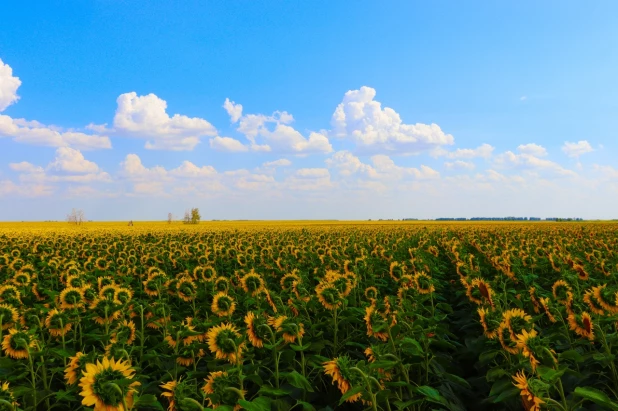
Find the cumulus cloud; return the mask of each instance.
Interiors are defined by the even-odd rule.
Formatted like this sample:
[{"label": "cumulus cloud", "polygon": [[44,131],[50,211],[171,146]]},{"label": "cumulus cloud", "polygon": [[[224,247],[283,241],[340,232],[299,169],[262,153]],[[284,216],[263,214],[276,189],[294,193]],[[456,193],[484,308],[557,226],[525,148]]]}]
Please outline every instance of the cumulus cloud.
[{"label": "cumulus cloud", "polygon": [[590,144],[587,140],[581,140],[575,143],[569,142],[565,142],[563,146],[562,145],[562,150],[567,156],[572,157],[578,157],[584,154],[592,152],[594,150]]},{"label": "cumulus cloud", "polygon": [[476,148],[472,149],[469,148],[457,149],[453,151],[448,151],[441,147],[432,150],[431,154],[435,157],[445,157],[453,159],[469,159],[480,158],[487,159],[491,157],[494,151],[494,147],[490,145],[485,143]]},{"label": "cumulus cloud", "polygon": [[454,143],[454,139],[452,135],[444,133],[437,124],[404,124],[396,110],[388,107],[382,108],[381,103],[375,100],[376,90],[370,87],[363,86],[358,90],[351,90],[345,93],[343,100],[336,108],[331,120],[332,131],[335,136],[349,139],[362,146],[380,150],[410,153],[418,153]]},{"label": "cumulus cloud", "polygon": [[511,168],[531,171],[542,172],[556,176],[568,177],[567,176],[573,177],[578,175],[574,171],[566,169],[557,163],[546,159],[542,159],[530,154],[517,154],[510,151],[508,151],[496,157],[495,162],[496,166],[504,168]]},{"label": "cumulus cloud", "polygon": [[158,181],[168,179],[167,170],[163,167],[159,166],[155,166],[151,168],[148,168],[143,165],[140,157],[136,154],[128,154],[120,165],[122,167],[120,172],[122,176],[134,181]]},{"label": "cumulus cloud", "polygon": [[542,146],[532,143],[528,143],[530,144],[518,145],[517,149],[519,153],[538,157],[543,157],[548,155],[547,150]]},{"label": "cumulus cloud", "polygon": [[218,136],[210,139],[209,144],[211,148],[219,151],[228,152],[246,152],[250,149],[240,141],[230,137],[222,137]]},{"label": "cumulus cloud", "polygon": [[420,180],[427,179],[433,179],[441,177],[439,172],[427,166],[422,165],[418,168],[412,167],[404,167],[396,165],[394,161],[387,155],[375,155],[370,158],[371,164],[363,163],[358,157],[347,151],[341,151],[334,154],[331,158],[326,160],[327,166],[337,169],[342,176],[349,176],[357,174],[369,179],[386,180],[392,181],[407,178],[411,178]]},{"label": "cumulus cloud", "polygon": [[223,105],[224,109],[226,110],[229,115],[232,122],[232,123],[236,123],[241,118],[242,114],[243,107],[241,104],[237,104],[234,102],[229,100],[227,97]]},{"label": "cumulus cloud", "polygon": [[293,163],[289,160],[284,158],[277,160],[263,163],[262,166],[267,168],[274,167],[282,167],[289,166]]},{"label": "cumulus cloud", "polygon": [[206,178],[215,176],[217,172],[214,167],[210,166],[205,166],[199,167],[191,162],[189,161],[184,161],[178,168],[171,170],[169,174],[172,176],[184,178]]},{"label": "cumulus cloud", "polygon": [[167,113],[167,102],[152,93],[144,96],[139,96],[134,92],[121,94],[117,100],[117,107],[114,119],[114,126],[116,133],[141,138],[148,139],[144,148],[156,150],[171,150],[175,151],[192,150],[199,143],[202,136],[216,136],[217,131],[209,122],[201,118],[193,118],[183,115],[175,114],[170,117]]},{"label": "cumulus cloud", "polygon": [[4,64],[0,58],[0,112],[4,111],[7,107],[16,102],[20,98],[17,94],[17,90],[20,86],[22,81],[17,77],[13,76],[12,68],[8,64]]},{"label": "cumulus cloud", "polygon": [[293,116],[285,111],[275,111],[272,115],[268,116],[263,114],[247,114],[240,117],[237,130],[245,136],[250,143],[250,147],[252,151],[275,152],[297,154],[328,153],[334,151],[330,143],[327,136],[322,133],[314,132],[310,132],[308,138],[289,125],[295,120]]},{"label": "cumulus cloud", "polygon": [[43,173],[44,169],[41,167],[25,161],[21,161],[23,162],[15,163],[10,163],[9,166],[10,169],[17,172],[28,173]]},{"label": "cumulus cloud", "polygon": [[322,191],[332,189],[336,185],[331,179],[330,172],[324,168],[302,168],[297,170],[290,176],[285,179],[280,188],[284,190],[303,191]]},{"label": "cumulus cloud", "polygon": [[471,162],[468,162],[460,160],[457,160],[453,162],[445,162],[445,166],[447,169],[454,170],[471,170],[475,169],[475,164]]},{"label": "cumulus cloud", "polygon": [[48,168],[59,171],[70,173],[84,174],[87,173],[97,173],[99,169],[98,165],[91,161],[86,160],[80,151],[67,147],[61,147],[56,150],[56,158],[49,164]]}]

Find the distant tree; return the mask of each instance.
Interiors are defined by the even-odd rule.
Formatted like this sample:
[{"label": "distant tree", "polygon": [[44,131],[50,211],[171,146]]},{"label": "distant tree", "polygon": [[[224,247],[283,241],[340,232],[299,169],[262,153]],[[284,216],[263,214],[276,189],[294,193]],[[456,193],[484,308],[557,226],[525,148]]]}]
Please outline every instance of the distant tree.
[{"label": "distant tree", "polygon": [[171,224],[173,219],[172,213],[170,213],[172,212],[168,213],[168,224]]},{"label": "distant tree", "polygon": [[201,216],[198,208],[193,208],[190,210],[186,210],[184,216],[183,222],[186,224],[197,224],[201,221]]},{"label": "distant tree", "polygon": [[83,210],[73,208],[70,214],[67,215],[67,222],[71,224],[79,225],[83,224],[84,221],[85,223],[85,215]]},{"label": "distant tree", "polygon": [[198,208],[193,208],[191,211],[191,223],[193,224],[197,224],[200,222],[201,218],[201,216]]}]

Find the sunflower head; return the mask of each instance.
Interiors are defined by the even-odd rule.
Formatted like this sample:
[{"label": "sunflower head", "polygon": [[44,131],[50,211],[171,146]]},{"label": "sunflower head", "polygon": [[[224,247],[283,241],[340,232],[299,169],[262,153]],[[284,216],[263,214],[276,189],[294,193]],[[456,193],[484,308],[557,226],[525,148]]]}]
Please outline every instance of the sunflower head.
[{"label": "sunflower head", "polygon": [[[12,391],[9,386],[9,383],[4,381],[0,381],[0,400],[6,401],[7,403],[11,405],[13,409],[17,409],[18,404]],[[0,405],[0,410],[7,410],[12,409],[6,405]]]},{"label": "sunflower head", "polygon": [[2,325],[2,331],[12,327],[18,321],[19,317],[18,310],[11,305],[7,304],[0,304],[0,321]]},{"label": "sunflower head", "polygon": [[66,335],[67,332],[71,330],[72,326],[70,319],[67,313],[63,311],[54,308],[48,312],[45,322],[45,326],[48,330],[52,336],[61,336]]},{"label": "sunflower head", "polygon": [[80,307],[84,304],[84,291],[82,288],[78,288],[71,286],[69,286],[61,292],[59,297],[60,303],[60,307],[64,309],[72,309]]},{"label": "sunflower head", "polygon": [[376,287],[372,286],[366,288],[364,294],[366,298],[370,301],[374,301],[377,299],[378,295],[378,291]]},{"label": "sunflower head", "polygon": [[240,334],[235,326],[229,323],[225,323],[218,326],[214,326],[208,331],[207,340],[210,351],[214,354],[217,359],[225,359],[234,364],[240,362],[244,345]]},{"label": "sunflower head", "polygon": [[263,278],[252,270],[252,271],[245,275],[241,279],[241,285],[244,291],[249,294],[253,296],[257,294],[265,285]]},{"label": "sunflower head", "polygon": [[128,288],[124,287],[117,287],[115,290],[115,298],[114,302],[119,305],[124,305],[129,304],[132,298],[133,294],[132,290]]},{"label": "sunflower head", "polygon": [[9,329],[9,334],[5,335],[2,341],[2,349],[4,350],[5,354],[15,359],[24,359],[28,358],[32,350],[36,345],[36,341],[31,333],[27,330],[23,329],[19,330],[14,328]]},{"label": "sunflower head", "polygon": [[416,284],[416,288],[420,294],[430,294],[434,292],[435,288],[429,275],[423,272],[419,272],[414,276],[414,280]]},{"label": "sunflower head", "polygon": [[134,380],[135,371],[131,366],[129,361],[116,360],[113,358],[104,357],[102,361],[98,361],[95,363],[89,363],[85,365],[85,370],[79,384],[82,390],[80,394],[83,398],[82,404],[88,406],[94,406],[95,409],[102,409],[124,411],[123,398],[129,408],[133,405],[133,395],[136,391],[136,386],[141,384]]},{"label": "sunflower head", "polygon": [[236,304],[233,298],[224,292],[219,292],[214,296],[213,301],[211,307],[212,312],[220,317],[231,316],[235,310]]},{"label": "sunflower head", "polygon": [[289,273],[283,276],[280,281],[281,288],[286,291],[291,289],[294,281],[299,282],[302,280],[300,278],[297,274],[293,272],[294,273]]},{"label": "sunflower head", "polygon": [[197,295],[197,287],[195,283],[192,279],[188,277],[184,277],[178,281],[177,288],[177,293],[178,297],[184,301],[188,302],[194,300]]},{"label": "sunflower head", "polygon": [[[338,388],[342,394],[346,393],[353,387],[362,384],[361,377],[359,374],[353,372],[351,368],[355,366],[347,355],[335,358],[333,360],[327,361],[323,364],[325,374],[331,377],[333,384],[337,384]],[[362,394],[360,393],[348,398],[347,402],[355,402],[361,399]]]},{"label": "sunflower head", "polygon": [[92,353],[87,355],[81,352],[77,352],[75,356],[70,357],[69,363],[65,371],[65,379],[70,386],[76,383],[84,370],[87,363],[94,361]]},{"label": "sunflower head", "polygon": [[323,306],[328,310],[335,310],[343,304],[343,297],[337,288],[333,284],[329,283],[324,283],[317,286],[316,288],[316,292],[318,299]]},{"label": "sunflower head", "polygon": [[192,399],[191,396],[195,391],[195,387],[181,378],[178,380],[173,380],[160,385],[160,387],[163,391],[161,396],[166,398],[169,403],[168,411],[184,410],[185,408],[181,405],[188,400]]},{"label": "sunflower head", "polygon": [[264,340],[268,339],[271,335],[270,326],[267,322],[267,319],[262,315],[257,315],[252,312],[248,312],[244,319],[244,321],[247,327],[247,336],[252,345],[257,348],[262,348],[264,344]]},{"label": "sunflower head", "polygon": [[220,276],[218,277],[217,277],[214,283],[214,287],[216,291],[220,292],[224,292],[224,293],[228,291],[230,287],[230,283],[229,279],[225,277]]},{"label": "sunflower head", "polygon": [[[244,399],[245,392],[238,389],[237,386],[238,377],[225,371],[217,371],[209,373],[209,377],[205,379],[205,385],[201,388],[206,397],[209,407],[216,408],[222,405],[232,406],[236,407],[239,399]],[[230,388],[236,388],[236,390],[230,390]]]},{"label": "sunflower head", "polygon": [[110,342],[113,344],[130,345],[134,342],[136,330],[134,322],[130,321],[124,320],[116,326],[111,336]]}]

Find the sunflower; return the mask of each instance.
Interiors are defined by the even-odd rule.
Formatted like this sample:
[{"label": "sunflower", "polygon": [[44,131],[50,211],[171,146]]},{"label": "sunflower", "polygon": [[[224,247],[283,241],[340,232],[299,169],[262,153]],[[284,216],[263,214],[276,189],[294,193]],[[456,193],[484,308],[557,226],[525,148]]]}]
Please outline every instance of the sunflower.
[{"label": "sunflower", "polygon": [[97,324],[103,325],[107,323],[110,323],[119,318],[122,314],[120,310],[120,307],[113,303],[113,301],[106,299],[102,299],[96,298],[91,304],[89,308],[96,315],[94,319]]},{"label": "sunflower", "polygon": [[301,282],[301,280],[299,276],[294,271],[291,273],[289,273],[283,276],[280,280],[280,285],[283,290],[286,291],[292,288],[292,286],[295,281],[299,283]]},{"label": "sunflower", "polygon": [[[491,339],[495,339],[498,335],[497,329],[500,323],[500,322],[495,320],[494,310],[490,311],[484,307],[480,307],[477,311],[479,315],[479,320],[484,330],[484,334],[487,338]],[[490,323],[497,326],[491,331]]]},{"label": "sunflower", "polygon": [[15,359],[25,359],[29,357],[30,353],[30,349],[36,346],[36,340],[25,330],[18,330],[14,328],[9,329],[9,334],[5,335],[2,342],[2,348],[7,355]]},{"label": "sunflower", "polygon": [[375,306],[372,305],[365,308],[366,314],[364,318],[366,324],[367,330],[367,335],[370,337],[374,337],[383,341],[388,341],[388,325],[385,320],[377,311]]},{"label": "sunflower", "polygon": [[269,336],[269,332],[264,333],[264,327],[269,327],[266,320],[261,316],[257,316],[252,312],[248,312],[244,318],[244,321],[247,327],[247,336],[252,345],[258,348],[262,348],[265,340]]},{"label": "sunflower", "polygon": [[521,351],[523,356],[529,359],[532,371],[535,371],[538,364],[540,363],[537,359],[534,354],[534,341],[537,340],[537,331],[533,329],[529,332],[527,330],[523,329],[521,334],[516,335],[515,341],[516,345]]},{"label": "sunflower", "polygon": [[65,379],[69,385],[75,384],[78,380],[79,374],[81,374],[82,369],[85,364],[83,360],[87,357],[81,352],[77,352],[75,356],[70,357],[69,363],[65,371]]},{"label": "sunflower", "polygon": [[[351,371],[349,369],[352,365],[348,356],[341,356],[325,362],[323,364],[326,375],[331,376],[334,385],[335,383],[342,394],[346,394],[351,388],[355,381],[352,381]],[[347,399],[346,402],[355,402],[361,399],[362,394],[358,393]]]},{"label": "sunflower", "polygon": [[557,320],[551,312],[550,309],[549,305],[550,301],[548,297],[543,297],[545,298],[540,298],[539,301],[549,319],[551,323],[555,323],[558,321]]},{"label": "sunflower", "polygon": [[26,287],[30,284],[31,280],[31,278],[30,274],[22,269],[14,274],[12,280],[13,284],[14,284],[19,287]]},{"label": "sunflower", "polygon": [[540,405],[544,403],[544,402],[541,398],[534,395],[530,390],[529,384],[527,379],[523,371],[521,371],[512,377],[514,381],[514,385],[520,390],[520,396],[521,394],[524,409],[528,411],[540,411],[541,409]]},{"label": "sunflower", "polygon": [[110,343],[115,344],[123,344],[130,345],[134,342],[136,333],[135,329],[135,325],[133,321],[124,320],[124,321],[118,324],[116,328],[111,335]]},{"label": "sunflower", "polygon": [[526,313],[521,309],[510,309],[504,312],[503,313],[503,321],[510,333],[510,338],[515,341],[515,335],[520,333],[525,327],[529,327],[529,323],[532,321],[532,317]]},{"label": "sunflower", "polygon": [[114,302],[119,305],[124,305],[129,304],[133,296],[133,292],[131,289],[124,287],[117,287],[115,290],[115,295]]},{"label": "sunflower", "polygon": [[219,292],[214,296],[213,301],[211,305],[211,311],[216,315],[220,317],[231,316],[235,310],[236,306],[234,299],[224,292]]},{"label": "sunflower", "polygon": [[18,321],[19,317],[18,311],[12,306],[8,304],[0,304],[0,324],[3,331],[14,326],[14,324]]},{"label": "sunflower", "polygon": [[588,306],[593,313],[599,315],[604,315],[605,313],[602,306],[599,303],[597,299],[594,294],[594,290],[590,289],[592,290],[587,290],[584,294],[582,299],[584,303]]},{"label": "sunflower", "polygon": [[59,297],[60,305],[60,309],[73,309],[78,308],[82,306],[84,302],[84,289],[75,287],[69,286],[61,292]]},{"label": "sunflower", "polygon": [[133,394],[138,391],[134,387],[140,385],[139,381],[131,381],[134,377],[135,371],[131,366],[129,361],[116,360],[113,358],[104,357],[102,362],[91,363],[85,364],[85,370],[79,384],[82,390],[79,394],[83,397],[82,404],[88,406],[94,406],[94,411],[127,411],[124,404],[130,409],[133,402]]},{"label": "sunflower", "polygon": [[54,308],[48,312],[45,322],[45,326],[49,331],[52,336],[63,336],[72,329],[72,325],[68,316],[65,312],[59,310]]},{"label": "sunflower", "polygon": [[530,299],[533,305],[535,313],[539,314],[540,312],[540,305],[535,295],[536,291],[536,288],[534,287],[530,287],[528,291],[529,293]]},{"label": "sunflower", "polygon": [[378,295],[378,291],[376,287],[371,286],[366,288],[364,294],[366,298],[370,301],[374,301],[377,299]]},{"label": "sunflower", "polygon": [[8,285],[0,286],[0,302],[4,302],[15,305],[21,305],[21,294],[19,290],[13,285]]},{"label": "sunflower", "polygon": [[196,281],[208,282],[212,282],[217,276],[215,268],[211,266],[198,266],[193,270],[193,275]]},{"label": "sunflower", "polygon": [[[17,410],[17,408],[19,404],[17,403],[13,393],[10,389],[9,387],[9,383],[7,382],[1,382],[0,385],[0,401],[4,401],[9,404],[13,407],[8,409],[12,409]],[[3,405],[1,409],[6,409]]]},{"label": "sunflower", "polygon": [[196,298],[197,294],[197,286],[190,277],[184,277],[178,281],[177,286],[177,294],[180,299],[186,302],[192,301]]},{"label": "sunflower", "polygon": [[569,293],[572,292],[572,288],[570,286],[566,281],[562,280],[557,280],[552,287],[552,293],[555,299],[560,303],[564,305],[567,305],[569,301]]},{"label": "sunflower", "polygon": [[211,328],[208,332],[207,339],[210,351],[214,354],[217,359],[227,359],[230,363],[235,364],[241,361],[242,352],[244,345],[240,338],[241,336],[236,327],[228,322]]},{"label": "sunflower", "polygon": [[567,318],[570,329],[578,335],[582,337],[587,338],[591,341],[595,340],[594,339],[594,325],[591,317],[589,313],[584,312],[579,316],[572,312],[570,312]]},{"label": "sunflower", "polygon": [[328,310],[334,310],[341,306],[343,303],[341,294],[333,284],[329,283],[322,283],[316,287],[316,292],[319,302]]},{"label": "sunflower", "polygon": [[604,285],[593,287],[592,290],[593,294],[596,299],[603,309],[608,311],[610,313],[614,314],[618,313],[618,293],[611,291],[607,288],[607,284],[602,284]]},{"label": "sunflower", "polygon": [[157,297],[161,293],[164,288],[164,285],[166,281],[166,276],[163,272],[156,270],[157,271],[152,271],[148,274],[148,278],[143,282],[144,290],[148,296],[153,297]]},{"label": "sunflower", "polygon": [[507,324],[503,321],[498,328],[497,331],[498,338],[504,350],[511,354],[519,354],[519,349],[511,338],[511,332]]},{"label": "sunflower", "polygon": [[215,371],[210,373],[207,379],[205,379],[206,384],[202,388],[208,402],[208,407],[215,409],[222,405],[234,406],[235,411],[243,408],[237,404],[239,399],[243,399],[247,391],[235,389],[230,390],[229,388],[234,386],[237,379],[231,377],[226,371]]},{"label": "sunflower", "polygon": [[254,297],[258,293],[265,287],[264,279],[252,269],[251,271],[245,275],[240,279],[240,283],[244,291]]},{"label": "sunflower", "polygon": [[284,341],[288,343],[294,343],[296,340],[296,338],[302,339],[304,332],[304,326],[302,323],[296,324],[285,316],[279,316],[277,317],[270,317],[268,320],[268,324],[274,328],[277,332],[281,332],[283,337]]},{"label": "sunflower", "polygon": [[414,277],[415,282],[417,291],[421,294],[430,294],[434,292],[435,288],[429,275],[423,272],[418,272]]},{"label": "sunflower", "polygon": [[177,344],[181,341],[183,346],[187,346],[197,339],[197,334],[194,327],[189,323],[191,322],[186,320],[181,323],[175,326],[165,339],[170,347],[176,348]]},{"label": "sunflower", "polygon": [[82,276],[77,274],[75,275],[67,275],[66,281],[66,285],[69,287],[80,288],[84,285],[84,280]]},{"label": "sunflower", "polygon": [[[484,280],[480,278],[473,278],[469,285],[465,283],[467,290],[467,295],[470,300],[471,301],[478,305],[481,305],[485,302],[489,304],[492,308],[495,307],[493,300],[493,291],[489,283]],[[478,294],[474,293],[478,289]]]},{"label": "sunflower", "polygon": [[165,391],[160,395],[167,398],[169,402],[168,411],[176,411],[176,401],[175,390],[178,384],[178,381],[173,380],[159,386]]}]

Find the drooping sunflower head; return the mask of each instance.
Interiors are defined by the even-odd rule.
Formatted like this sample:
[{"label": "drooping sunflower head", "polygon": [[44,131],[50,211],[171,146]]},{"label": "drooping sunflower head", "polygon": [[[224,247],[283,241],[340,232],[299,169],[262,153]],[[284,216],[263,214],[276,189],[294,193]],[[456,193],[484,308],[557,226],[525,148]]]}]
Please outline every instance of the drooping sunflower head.
[{"label": "drooping sunflower head", "polygon": [[[354,386],[362,384],[359,380],[361,377],[349,369],[354,366],[354,365],[348,356],[345,355],[326,362],[323,365],[325,374],[331,377],[333,384],[337,384],[338,388],[342,394],[346,393]],[[347,399],[347,402],[355,402],[361,399],[362,395],[363,394],[359,393]]]},{"label": "drooping sunflower head", "polygon": [[265,284],[263,278],[252,270],[252,271],[245,275],[241,279],[241,284],[244,291],[249,294],[253,296],[257,294],[261,289],[265,287]]},{"label": "drooping sunflower head", "polygon": [[42,315],[40,308],[29,308],[21,311],[20,321],[22,327],[35,330],[41,327],[44,323],[41,321]]},{"label": "drooping sunflower head", "polygon": [[541,410],[540,406],[545,402],[540,398],[532,392],[537,390],[534,389],[534,381],[529,381],[522,370],[512,377],[514,381],[513,384],[520,390],[520,394],[522,399],[523,406],[525,410],[534,411],[539,411]]},{"label": "drooping sunflower head", "polygon": [[0,304],[0,322],[2,325],[2,330],[5,330],[14,326],[14,324],[18,321],[19,317],[18,311],[12,305],[6,304]]},{"label": "drooping sunflower head", "polygon": [[[208,402],[209,407],[216,408],[222,405],[233,406],[237,409],[241,409],[239,405],[237,408],[238,402],[241,398],[239,391],[244,395],[244,391],[240,391],[237,387],[237,376],[231,375],[224,371],[217,371],[209,373],[209,377],[205,379],[205,384],[202,388]],[[231,387],[235,388],[238,391],[227,389]]]},{"label": "drooping sunflower head", "polygon": [[208,266],[198,266],[194,269],[193,274],[196,281],[205,282],[213,282],[217,275],[215,268],[211,266],[207,265]]},{"label": "drooping sunflower head", "polygon": [[328,310],[335,310],[343,304],[343,297],[337,288],[333,284],[329,283],[322,283],[316,287],[316,292],[318,299],[323,306]]},{"label": "drooping sunflower head", "polygon": [[9,386],[9,382],[2,381],[0,384],[0,400],[4,401],[12,406],[10,408],[5,404],[0,404],[0,410],[4,411],[7,410],[16,410],[18,405],[17,401],[12,391]]},{"label": "drooping sunflower head", "polygon": [[19,330],[11,327],[8,334],[3,337],[2,348],[5,354],[15,359],[25,359],[29,357],[31,351],[36,345],[36,341],[31,333],[24,329]]},{"label": "drooping sunflower head", "polygon": [[219,292],[214,296],[213,301],[211,307],[212,312],[220,317],[231,316],[235,310],[236,304],[233,298],[224,292]]},{"label": "drooping sunflower head", "polygon": [[530,330],[532,325],[532,317],[522,310],[523,309],[509,309],[503,313],[503,320],[509,330],[511,334],[510,338],[514,340],[516,334],[520,334],[524,330]]},{"label": "drooping sunflower head", "polygon": [[81,352],[77,352],[75,356],[70,357],[69,363],[65,371],[65,379],[67,384],[71,385],[75,384],[78,380],[87,363],[92,361],[92,355],[87,355]]},{"label": "drooping sunflower head", "polygon": [[119,306],[112,301],[107,299],[101,299],[99,298],[94,300],[91,304],[89,308],[95,315],[95,320],[98,324],[102,325],[106,323],[110,323],[119,318],[122,314]]},{"label": "drooping sunflower head", "polygon": [[52,336],[61,336],[66,335],[67,332],[71,330],[72,326],[70,319],[67,313],[63,311],[54,308],[48,312],[45,322],[45,326],[48,330]]},{"label": "drooping sunflower head", "polygon": [[112,334],[110,342],[113,344],[131,345],[135,339],[135,325],[133,321],[124,320],[117,325]]},{"label": "drooping sunflower head", "polygon": [[31,280],[31,276],[28,271],[26,271],[22,268],[23,269],[19,271],[14,274],[12,280],[13,284],[14,284],[19,287],[26,287],[30,284]]},{"label": "drooping sunflower head", "polygon": [[569,293],[573,291],[571,287],[565,280],[557,280],[552,287],[552,292],[554,297],[559,303],[563,304],[567,304],[569,300]]},{"label": "drooping sunflower head", "polygon": [[435,286],[433,285],[431,277],[427,274],[423,272],[418,272],[414,277],[417,289],[420,294],[432,294],[435,290]]},{"label": "drooping sunflower head", "polygon": [[219,292],[224,292],[224,293],[228,291],[230,287],[230,280],[227,278],[222,276],[218,276],[220,277],[217,277],[214,283],[214,289]]},{"label": "drooping sunflower head", "polygon": [[589,313],[583,312],[580,316],[572,312],[568,315],[567,319],[570,329],[580,336],[588,339],[592,342],[594,339],[594,324],[591,317]]},{"label": "drooping sunflower head", "polygon": [[294,272],[285,275],[281,278],[280,282],[281,288],[285,291],[289,290],[292,288],[293,282],[300,282],[301,280],[299,276]]},{"label": "drooping sunflower head", "polygon": [[195,283],[192,279],[188,277],[184,277],[178,281],[177,288],[177,293],[178,297],[184,301],[188,302],[194,300],[197,296],[197,287]]},{"label": "drooping sunflower head", "polygon": [[84,302],[84,292],[82,288],[78,288],[71,286],[69,286],[61,292],[59,297],[60,305],[61,309],[74,309],[82,306]]},{"label": "drooping sunflower head", "polygon": [[89,363],[85,365],[85,370],[79,384],[82,389],[80,394],[83,398],[82,405],[93,406],[95,409],[120,411],[124,411],[123,398],[126,402],[129,409],[133,402],[133,395],[136,391],[136,386],[140,385],[139,381],[134,381],[135,370],[131,366],[130,362],[121,360],[117,361],[113,358],[104,357],[102,361],[98,361],[95,363]]},{"label": "drooping sunflower head", "polygon": [[285,342],[290,343],[294,343],[297,338],[301,340],[304,335],[304,326],[302,323],[298,323],[291,319],[285,316],[278,316],[276,317],[270,317],[268,320],[268,324],[274,328],[277,333],[281,333],[283,338]]},{"label": "drooping sunflower head", "polygon": [[225,359],[234,364],[241,360],[242,352],[244,347],[244,343],[241,338],[241,335],[235,326],[229,323],[225,323],[218,326],[214,326],[208,331],[207,340],[210,351],[214,354],[217,359]]},{"label": "drooping sunflower head", "polygon": [[377,299],[378,295],[378,291],[376,287],[372,286],[366,288],[364,294],[366,298],[370,301],[374,301]]},{"label": "drooping sunflower head", "polygon": [[21,303],[21,294],[19,290],[13,285],[8,284],[0,287],[0,302],[4,302],[10,304],[19,306]]},{"label": "drooping sunflower head", "polygon": [[515,341],[516,345],[522,353],[523,356],[529,359],[532,370],[535,371],[538,364],[540,363],[538,359],[544,357],[544,346],[536,330],[532,329],[529,333],[527,330],[523,329],[521,333],[516,335]]},{"label": "drooping sunflower head", "polygon": [[84,299],[84,303],[88,305],[92,304],[98,297],[98,295],[96,291],[93,286],[89,284],[85,284],[81,289],[83,292]]},{"label": "drooping sunflower head", "polygon": [[389,325],[383,316],[377,311],[375,306],[372,305],[365,308],[366,313],[364,319],[366,324],[367,330],[367,335],[370,337],[374,337],[383,341],[386,341],[388,338],[388,329]]},{"label": "drooping sunflower head", "polygon": [[189,401],[194,404],[197,402],[191,398],[195,391],[195,386],[182,379],[182,377],[178,380],[173,380],[160,385],[160,387],[163,391],[161,396],[166,398],[169,403],[167,411],[179,411],[187,409],[191,408],[183,405]]},{"label": "drooping sunflower head", "polygon": [[479,320],[484,330],[484,333],[487,338],[492,339],[497,338],[497,330],[501,322],[502,314],[495,310],[484,308],[486,307],[482,307],[477,310],[479,316]]},{"label": "drooping sunflower head", "polygon": [[126,305],[130,303],[133,296],[133,292],[131,289],[124,287],[117,287],[115,290],[115,303],[121,305]]},{"label": "drooping sunflower head", "polygon": [[246,314],[244,321],[247,327],[246,333],[249,340],[254,347],[258,348],[262,348],[264,344],[264,340],[268,339],[270,336],[269,326],[266,319],[263,315],[257,315],[251,311]]}]

